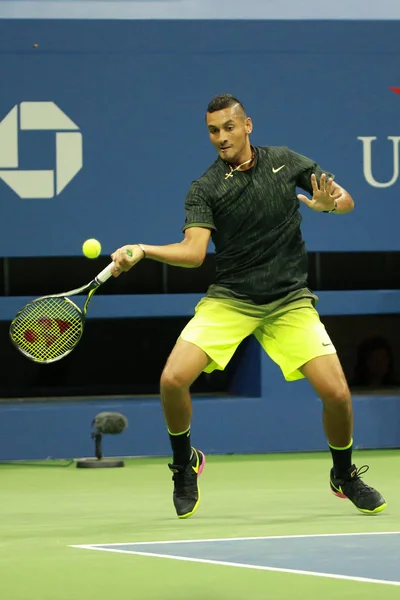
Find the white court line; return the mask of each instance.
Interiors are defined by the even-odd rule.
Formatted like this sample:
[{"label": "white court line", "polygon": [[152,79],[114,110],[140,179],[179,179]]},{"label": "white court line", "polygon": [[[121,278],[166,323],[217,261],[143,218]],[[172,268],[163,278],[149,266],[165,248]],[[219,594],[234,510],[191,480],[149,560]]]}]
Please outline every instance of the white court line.
[{"label": "white court line", "polygon": [[183,540],[144,542],[105,544],[70,545],[70,547],[83,549],[136,555],[148,557],[165,558],[167,559],[216,565],[267,571],[311,576],[370,583],[400,586],[400,581],[394,581],[384,580],[319,572],[254,565],[207,559],[193,558],[182,556],[173,556],[164,554],[126,550],[106,547],[109,546],[126,546],[176,544],[210,542],[265,540],[290,539],[329,537],[349,537],[375,535],[398,535],[400,532],[396,531],[387,531],[384,532],[331,533],[321,534],[309,534],[291,535],[226,538]]},{"label": "white court line", "polygon": [[[379,580],[375,579],[326,573],[310,571],[290,569],[263,566],[206,559],[191,558],[180,556],[174,556],[161,554],[123,550],[102,548],[97,546],[83,545],[69,546],[76,548],[118,553],[138,555],[148,557],[164,558],[181,561],[200,563],[241,568],[301,575],[305,575],[335,579],[355,581],[359,582],[391,585],[396,586],[400,586],[400,581]],[[268,538],[237,538],[240,539],[270,539]],[[281,536],[284,537],[300,537],[298,536]],[[302,537],[317,537],[315,536],[299,536]],[[346,534],[334,534],[337,535],[348,535]]]},{"label": "white court line", "polygon": [[219,538],[201,539],[151,541],[115,543],[92,544],[76,545],[72,545],[69,547],[84,548],[100,546],[114,546],[137,545],[170,544],[195,543],[206,542],[218,542],[262,540],[289,539],[328,537],[360,536],[375,535],[399,535],[400,531],[387,531],[385,532],[367,532],[345,533],[334,533],[312,534],[284,535],[248,537]]}]

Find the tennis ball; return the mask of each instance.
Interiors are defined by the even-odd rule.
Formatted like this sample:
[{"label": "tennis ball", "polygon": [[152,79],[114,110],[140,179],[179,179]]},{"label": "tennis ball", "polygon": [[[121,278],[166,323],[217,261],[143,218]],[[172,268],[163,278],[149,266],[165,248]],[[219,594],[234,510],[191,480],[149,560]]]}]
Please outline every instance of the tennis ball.
[{"label": "tennis ball", "polygon": [[96,258],[100,255],[101,251],[101,245],[99,241],[95,239],[87,239],[83,244],[82,249],[83,253],[86,257],[91,259]]}]

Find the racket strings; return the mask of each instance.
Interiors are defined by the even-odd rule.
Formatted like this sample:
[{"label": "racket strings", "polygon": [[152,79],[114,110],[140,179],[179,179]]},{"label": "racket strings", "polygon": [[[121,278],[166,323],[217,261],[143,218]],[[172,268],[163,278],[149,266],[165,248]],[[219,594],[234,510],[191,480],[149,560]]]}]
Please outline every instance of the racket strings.
[{"label": "racket strings", "polygon": [[25,306],[18,314],[12,323],[11,332],[11,338],[21,351],[39,362],[48,362],[61,357],[72,350],[80,339],[83,331],[83,317],[78,307],[72,302],[66,298],[49,297],[37,300]]}]

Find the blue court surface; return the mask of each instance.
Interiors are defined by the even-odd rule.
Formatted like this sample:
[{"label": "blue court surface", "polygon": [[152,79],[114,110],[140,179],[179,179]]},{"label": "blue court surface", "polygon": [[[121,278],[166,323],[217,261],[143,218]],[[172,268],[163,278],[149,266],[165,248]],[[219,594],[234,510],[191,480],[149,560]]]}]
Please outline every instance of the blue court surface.
[{"label": "blue court surface", "polygon": [[83,545],[73,546],[75,548],[147,556],[244,568],[300,574],[385,584],[400,586],[400,532],[333,534],[247,538],[194,540]]}]

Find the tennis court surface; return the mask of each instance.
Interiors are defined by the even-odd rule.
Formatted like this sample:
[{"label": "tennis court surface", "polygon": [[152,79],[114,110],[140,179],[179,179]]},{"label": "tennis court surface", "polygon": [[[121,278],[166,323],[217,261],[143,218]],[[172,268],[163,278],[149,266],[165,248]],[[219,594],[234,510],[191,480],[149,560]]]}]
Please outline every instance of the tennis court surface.
[{"label": "tennis court surface", "polygon": [[197,600],[292,599],[377,598],[384,600],[400,597],[400,485],[399,481],[400,451],[355,451],[356,466],[371,465],[365,481],[380,489],[387,498],[388,507],[384,513],[372,517],[360,514],[348,501],[338,499],[329,492],[328,481],[330,458],[329,453],[280,455],[209,457],[201,483],[202,501],[198,511],[189,521],[176,519],[171,500],[172,483],[165,459],[132,459],[121,469],[90,470],[56,466],[1,465],[0,559],[1,597],[8,600],[50,600],[126,598],[172,600]]}]

